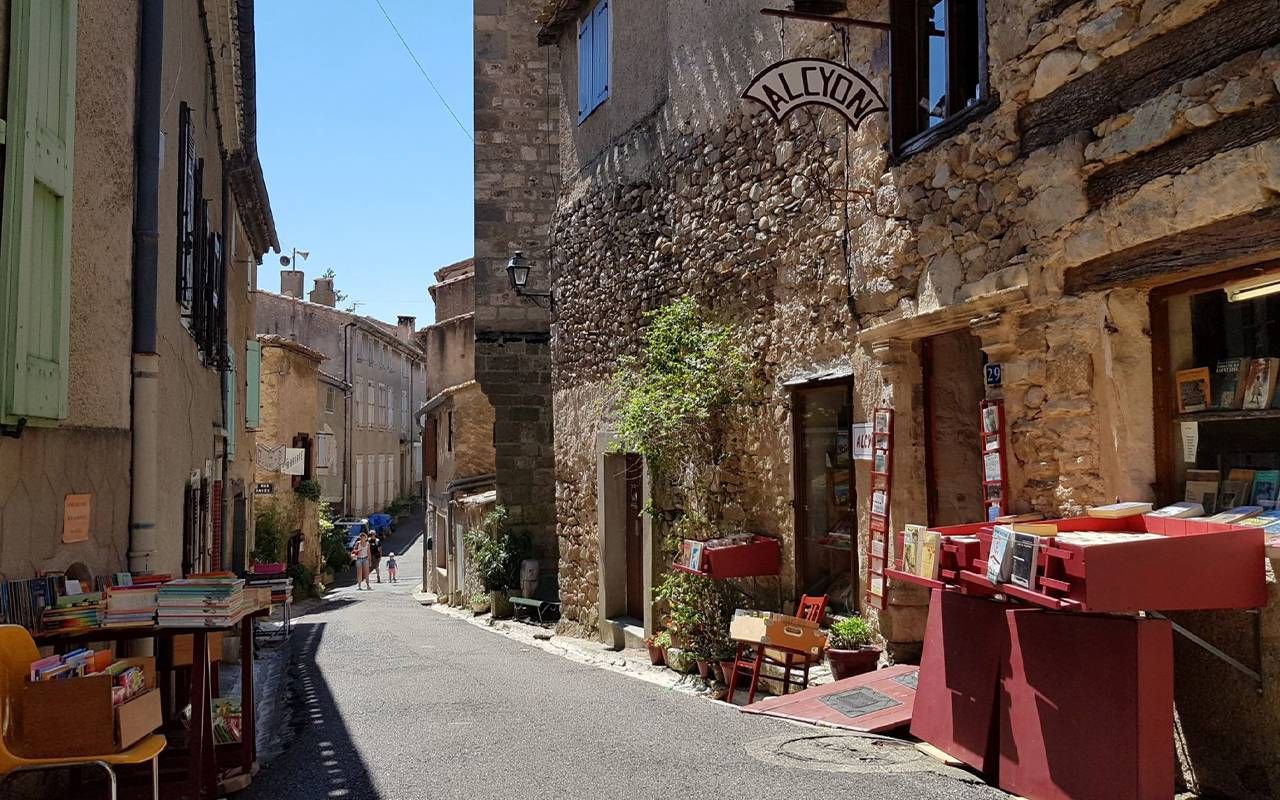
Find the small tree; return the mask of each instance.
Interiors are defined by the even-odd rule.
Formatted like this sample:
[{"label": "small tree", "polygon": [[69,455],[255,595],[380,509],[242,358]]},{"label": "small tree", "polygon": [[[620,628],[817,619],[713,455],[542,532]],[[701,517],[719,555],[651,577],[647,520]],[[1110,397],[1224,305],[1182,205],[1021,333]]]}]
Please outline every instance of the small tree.
[{"label": "small tree", "polygon": [[251,554],[254,562],[259,564],[276,563],[282,560],[284,547],[288,536],[285,514],[276,502],[268,502],[258,507],[255,517],[254,546]]}]

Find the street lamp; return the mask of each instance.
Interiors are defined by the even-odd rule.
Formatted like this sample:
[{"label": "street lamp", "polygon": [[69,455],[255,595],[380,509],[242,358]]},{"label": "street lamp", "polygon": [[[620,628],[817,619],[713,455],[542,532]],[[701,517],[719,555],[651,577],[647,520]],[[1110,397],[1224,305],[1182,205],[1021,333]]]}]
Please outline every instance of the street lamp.
[{"label": "street lamp", "polygon": [[528,292],[526,288],[531,270],[537,262],[526,258],[522,251],[516,251],[507,264],[506,268],[513,289],[517,296],[532,298],[546,298],[551,306],[554,307],[554,297],[553,292]]}]

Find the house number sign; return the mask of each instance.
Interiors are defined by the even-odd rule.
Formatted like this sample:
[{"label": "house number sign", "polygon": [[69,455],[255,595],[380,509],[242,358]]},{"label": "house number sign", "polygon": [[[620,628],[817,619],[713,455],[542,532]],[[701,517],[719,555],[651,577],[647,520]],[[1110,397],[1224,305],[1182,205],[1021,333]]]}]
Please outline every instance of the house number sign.
[{"label": "house number sign", "polygon": [[855,130],[871,113],[887,112],[887,106],[876,88],[860,73],[834,61],[810,58],[797,58],[777,62],[756,75],[742,96],[763,105],[778,123],[795,109],[809,105],[822,105],[840,112]]}]

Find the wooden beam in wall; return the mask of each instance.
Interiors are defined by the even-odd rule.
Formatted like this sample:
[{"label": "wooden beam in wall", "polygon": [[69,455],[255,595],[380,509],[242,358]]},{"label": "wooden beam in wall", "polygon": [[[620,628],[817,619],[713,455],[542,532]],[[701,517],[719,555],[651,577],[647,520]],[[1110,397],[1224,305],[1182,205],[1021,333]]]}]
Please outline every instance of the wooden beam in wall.
[{"label": "wooden beam in wall", "polygon": [[1280,42],[1280,0],[1231,0],[1182,27],[1152,39],[1125,53],[1105,61],[1094,70],[1066,84],[1047,96],[1028,104],[1019,113],[1023,153],[1056,143],[1078,131],[1090,129],[1107,118],[1137,106],[1179,82],[1198,75],[1236,56]]},{"label": "wooden beam in wall", "polygon": [[1142,185],[1162,175],[1178,173],[1226,151],[1255,144],[1280,135],[1280,102],[1273,103],[1225,119],[1215,124],[1195,131],[1151,150],[1106,167],[1091,176],[1086,184],[1090,206],[1097,206],[1118,195]]},{"label": "wooden beam in wall", "polygon": [[1280,258],[1280,204],[1247,214],[1132,247],[1094,260],[1073,268],[1066,273],[1064,288],[1069,295],[1119,286],[1157,286],[1259,261]]}]

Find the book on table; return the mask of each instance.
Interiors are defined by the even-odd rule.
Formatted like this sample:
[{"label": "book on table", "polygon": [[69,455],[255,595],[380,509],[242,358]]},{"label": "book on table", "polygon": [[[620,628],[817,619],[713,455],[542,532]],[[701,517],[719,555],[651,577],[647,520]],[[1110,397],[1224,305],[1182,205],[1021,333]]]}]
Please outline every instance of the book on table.
[{"label": "book on table", "polygon": [[926,530],[922,537],[920,545],[919,574],[923,577],[933,580],[937,580],[939,576],[939,567],[942,539],[941,533]]},{"label": "book on table", "polygon": [[1209,481],[1188,479],[1185,486],[1185,498],[1186,502],[1200,505],[1204,513],[1213,513],[1218,507],[1219,482],[1215,480]]},{"label": "book on table", "polygon": [[1251,496],[1249,500],[1250,504],[1261,506],[1265,509],[1277,508],[1280,495],[1280,470],[1259,470],[1255,472]]},{"label": "book on table", "polygon": [[904,526],[902,537],[902,552],[901,557],[902,571],[916,575],[920,575],[920,559],[922,542],[927,527],[919,525],[909,524]]},{"label": "book on table", "polygon": [[1155,510],[1149,513],[1148,516],[1167,518],[1187,518],[1200,516],[1204,515],[1205,511],[1204,506],[1198,502],[1179,502]]},{"label": "book on table", "polygon": [[1008,581],[1012,565],[1012,541],[1015,533],[1011,527],[1003,525],[996,525],[993,529],[987,567],[987,579],[994,583],[1003,583]]},{"label": "book on table", "polygon": [[1260,506],[1238,506],[1217,513],[1206,518],[1205,521],[1224,524],[1234,524],[1241,520],[1252,517],[1264,511]]},{"label": "book on table", "polygon": [[1035,534],[1018,532],[1014,531],[1012,541],[1012,552],[1009,583],[1023,588],[1034,589],[1037,576],[1041,537]]},{"label": "book on table", "polygon": [[1147,502],[1119,502],[1114,504],[1092,507],[1087,510],[1088,516],[1098,518],[1118,519],[1141,515],[1152,511],[1153,505]]}]

